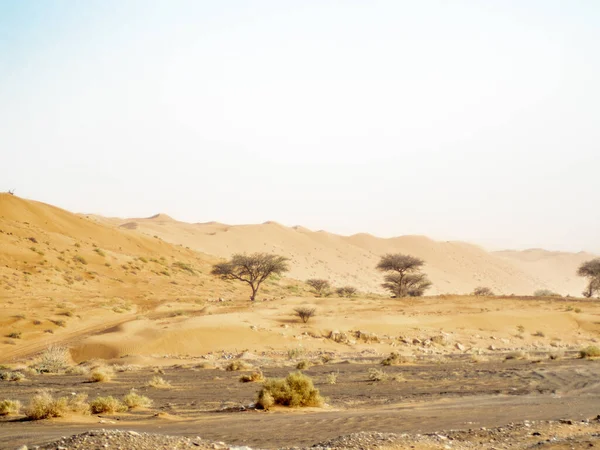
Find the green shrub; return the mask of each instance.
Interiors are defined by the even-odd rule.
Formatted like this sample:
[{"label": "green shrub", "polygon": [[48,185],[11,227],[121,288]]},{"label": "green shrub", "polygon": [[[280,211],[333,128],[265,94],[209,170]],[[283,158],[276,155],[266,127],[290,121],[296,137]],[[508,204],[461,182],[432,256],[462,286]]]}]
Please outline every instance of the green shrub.
[{"label": "green shrub", "polygon": [[296,369],[300,370],[304,370],[308,369],[313,365],[307,360],[302,360],[297,364]]},{"label": "green shrub", "polygon": [[226,366],[226,370],[229,371],[239,371],[252,369],[250,365],[241,360],[233,360]]},{"label": "green shrub", "polygon": [[324,400],[321,396],[318,389],[314,387],[312,379],[300,372],[290,373],[285,379],[267,379],[261,390],[258,392],[257,406],[264,409],[268,409],[275,405],[294,407],[320,407],[324,405]]}]

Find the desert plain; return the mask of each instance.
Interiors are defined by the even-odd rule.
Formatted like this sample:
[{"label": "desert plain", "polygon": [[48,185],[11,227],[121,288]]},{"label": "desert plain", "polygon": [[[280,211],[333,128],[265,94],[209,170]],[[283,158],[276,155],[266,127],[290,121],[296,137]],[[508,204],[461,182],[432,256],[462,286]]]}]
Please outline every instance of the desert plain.
[{"label": "desert plain", "polygon": [[[260,225],[186,224],[161,214],[145,219],[120,219],[72,213],[57,207],[0,193],[0,399],[22,404],[20,409],[0,416],[0,448],[254,448],[350,448],[359,449],[514,448],[567,449],[600,446],[600,361],[580,352],[598,345],[600,337],[600,301],[581,297],[586,281],[575,274],[578,266],[596,255],[541,250],[491,252],[464,242],[439,242],[419,235],[382,239],[366,234],[342,236],[269,222]],[[245,284],[211,276],[212,266],[237,253],[271,252],[289,258],[289,273],[266,279],[253,303]],[[374,268],[384,253],[406,253],[423,259],[433,286],[424,297],[392,298],[381,288],[382,274]],[[298,371],[310,378],[324,399],[320,406],[256,408],[257,396],[266,379],[283,378]],[[32,419],[32,399],[40,394],[74,404],[112,397],[121,404],[116,410],[99,412],[67,407],[56,417]],[[319,277],[336,286],[352,285],[358,292],[350,297],[316,295],[305,280]],[[316,311],[305,324],[293,311],[302,306]],[[489,287],[495,296],[470,295],[477,286]],[[132,392],[148,401],[130,402],[124,399]],[[57,358],[62,358],[59,370],[48,369]],[[533,295],[541,289],[558,295]]]}]

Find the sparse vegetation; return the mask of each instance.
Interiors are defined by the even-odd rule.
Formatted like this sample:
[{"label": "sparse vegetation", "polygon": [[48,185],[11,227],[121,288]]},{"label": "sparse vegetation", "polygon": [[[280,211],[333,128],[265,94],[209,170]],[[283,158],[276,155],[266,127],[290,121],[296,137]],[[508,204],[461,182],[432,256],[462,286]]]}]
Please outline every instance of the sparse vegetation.
[{"label": "sparse vegetation", "polygon": [[527,355],[525,352],[521,351],[512,351],[505,355],[505,359],[508,360],[522,360],[527,359]]},{"label": "sparse vegetation", "polygon": [[89,406],[92,414],[113,414],[127,411],[128,407],[123,403],[119,400],[111,396],[107,396],[105,397],[98,397],[91,401]]},{"label": "sparse vegetation", "polygon": [[100,367],[93,370],[90,375],[89,380],[91,382],[108,382],[112,380],[115,373],[110,369],[106,367]]},{"label": "sparse vegetation", "polygon": [[409,255],[398,254],[387,254],[383,256],[376,267],[380,271],[388,273],[384,276],[385,282],[381,286],[390,292],[395,298],[423,296],[426,290],[430,288],[432,284],[426,276],[426,275],[420,272],[421,268],[425,263],[423,260]]},{"label": "sparse vegetation", "polygon": [[42,352],[33,367],[36,370],[41,373],[60,373],[65,371],[70,365],[71,360],[69,352],[67,348],[55,345],[51,345]]},{"label": "sparse vegetation", "polygon": [[381,381],[385,381],[389,379],[389,375],[384,371],[382,369],[374,368],[369,368],[368,371],[368,377],[369,381],[374,381],[376,382]]},{"label": "sparse vegetation", "polygon": [[311,287],[312,287],[315,293],[319,297],[321,297],[328,294],[331,287],[329,281],[322,279],[309,279],[305,282]]},{"label": "sparse vegetation", "polygon": [[388,366],[398,365],[405,364],[411,361],[411,359],[407,357],[396,352],[392,352],[390,355],[381,361],[381,365]]},{"label": "sparse vegetation", "polygon": [[475,296],[494,296],[494,292],[489,287],[479,286],[474,289],[473,294]]},{"label": "sparse vegetation", "polygon": [[588,298],[590,298],[596,295],[600,296],[600,258],[595,258],[595,259],[585,262],[578,267],[577,275],[588,279],[588,285],[584,291],[583,290],[583,295]]},{"label": "sparse vegetation", "polygon": [[97,253],[99,256],[104,257],[106,256],[105,252],[99,248],[95,247],[93,251]]},{"label": "sparse vegetation", "polygon": [[265,378],[261,370],[257,370],[249,374],[245,374],[240,377],[239,381],[242,382],[261,382],[265,380]]},{"label": "sparse vegetation", "polygon": [[242,360],[233,360],[224,368],[228,371],[240,371],[247,370],[251,369],[251,366]]},{"label": "sparse vegetation", "polygon": [[548,289],[539,289],[535,291],[533,295],[536,297],[561,297],[561,295],[555,292]]},{"label": "sparse vegetation", "polygon": [[138,394],[133,389],[123,397],[123,402],[129,409],[140,408],[147,408],[151,406],[153,402],[151,399],[145,396]]},{"label": "sparse vegetation", "polygon": [[14,339],[21,339],[22,334],[19,330],[18,332],[13,332],[9,333],[6,337]]},{"label": "sparse vegetation", "polygon": [[168,389],[172,387],[172,385],[166,380],[159,376],[155,376],[148,382],[148,386],[151,387],[161,389]]},{"label": "sparse vegetation", "polygon": [[0,380],[7,381],[21,381],[25,379],[25,375],[23,373],[16,371],[15,372],[11,371],[1,371],[0,374]]},{"label": "sparse vegetation", "polygon": [[174,267],[188,272],[191,274],[195,274],[196,273],[192,266],[189,264],[179,261],[172,263],[173,268]]},{"label": "sparse vegetation", "polygon": [[327,374],[325,378],[326,383],[331,385],[335,385],[337,382],[339,376],[339,372],[332,372],[328,374]]},{"label": "sparse vegetation", "polygon": [[261,284],[270,276],[274,274],[281,275],[289,270],[287,263],[288,259],[281,256],[264,253],[254,253],[250,255],[242,254],[236,254],[227,262],[214,265],[211,272],[212,275],[217,276],[225,280],[235,280],[244,282],[250,285],[252,292],[249,300],[254,301]]},{"label": "sparse vegetation", "polygon": [[336,294],[340,297],[352,298],[357,293],[357,289],[355,287],[351,286],[344,286],[336,289]]},{"label": "sparse vegetation", "polygon": [[83,394],[70,397],[63,397],[55,398],[47,391],[43,391],[33,397],[26,411],[26,416],[32,420],[39,420],[57,417],[62,417],[69,413],[89,414],[91,406],[86,403],[87,396]]},{"label": "sparse vegetation", "polygon": [[302,360],[297,364],[296,369],[301,370],[305,370],[311,367],[313,365],[307,360]]},{"label": "sparse vegetation", "polygon": [[302,321],[303,323],[307,323],[310,318],[316,315],[316,308],[304,307],[298,307],[294,309],[295,313],[295,315],[299,317]]},{"label": "sparse vegetation", "polygon": [[73,261],[77,263],[84,264],[82,265],[87,265],[88,263],[86,259],[82,256],[80,255],[76,255],[74,256],[73,257]]},{"label": "sparse vegetation", "polygon": [[579,351],[579,354],[580,358],[593,358],[600,357],[600,347],[596,346],[589,346]]},{"label": "sparse vegetation", "polygon": [[18,415],[22,405],[18,400],[13,400],[5,399],[0,401],[0,416],[14,415]]},{"label": "sparse vegetation", "polygon": [[284,379],[267,379],[258,394],[257,406],[263,409],[269,409],[276,405],[292,407],[320,407],[324,404],[324,400],[321,396],[319,390],[315,388],[311,378],[299,372],[295,372],[290,374]]}]

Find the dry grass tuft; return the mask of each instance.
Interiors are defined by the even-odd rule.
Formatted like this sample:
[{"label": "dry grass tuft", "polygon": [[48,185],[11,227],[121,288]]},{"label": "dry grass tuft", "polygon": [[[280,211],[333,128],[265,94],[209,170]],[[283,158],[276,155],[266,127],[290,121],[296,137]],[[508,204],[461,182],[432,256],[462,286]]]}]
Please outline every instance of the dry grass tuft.
[{"label": "dry grass tuft", "polygon": [[522,351],[514,351],[505,355],[505,360],[522,360],[527,359],[527,354]]},{"label": "dry grass tuft", "polygon": [[71,364],[70,354],[67,348],[55,345],[50,345],[40,355],[37,361],[32,367],[41,373],[63,373]]},{"label": "dry grass tuft", "polygon": [[120,412],[124,412],[128,409],[126,405],[119,400],[111,396],[105,397],[98,397],[90,402],[90,409],[93,414],[99,414],[103,413],[112,414]]},{"label": "dry grass tuft", "polygon": [[304,370],[308,369],[313,365],[307,360],[302,360],[297,364],[296,369],[300,370]]},{"label": "dry grass tuft", "polygon": [[146,384],[150,387],[162,389],[168,389],[172,387],[172,385],[167,381],[161,377],[159,376],[155,376]]},{"label": "dry grass tuft", "polygon": [[300,372],[295,372],[290,374],[284,379],[268,379],[265,383],[263,387],[259,392],[257,402],[257,406],[264,409],[269,409],[275,405],[279,405],[291,407],[320,407],[324,405],[324,400],[321,396],[318,389],[314,387],[312,379]]},{"label": "dry grass tuft", "polygon": [[257,370],[248,375],[249,374],[242,375],[239,380],[241,382],[261,382],[265,381],[265,378],[262,372],[263,371]]},{"label": "dry grass tuft", "polygon": [[250,370],[252,367],[248,364],[245,362],[241,360],[233,360],[226,366],[226,370],[229,371],[235,371]]},{"label": "dry grass tuft", "polygon": [[385,381],[389,379],[389,375],[384,371],[380,369],[376,368],[369,368],[368,373],[368,378],[370,381],[374,381],[376,382],[381,381]]},{"label": "dry grass tuft", "polygon": [[133,389],[123,397],[123,402],[129,409],[140,408],[147,408],[151,406],[153,402],[149,397],[137,394]]},{"label": "dry grass tuft", "polygon": [[46,419],[56,417],[62,417],[69,413],[89,414],[90,408],[86,402],[87,396],[83,394],[71,397],[60,397],[55,399],[48,391],[43,391],[32,398],[27,410],[26,414],[29,419],[36,420]]},{"label": "dry grass tuft", "polygon": [[381,365],[388,366],[404,364],[411,362],[411,358],[408,357],[395,352],[393,352],[386,358],[381,361]]},{"label": "dry grass tuft", "polygon": [[339,372],[332,372],[328,374],[327,374],[325,379],[327,384],[334,385],[337,383],[337,380],[339,376]]},{"label": "dry grass tuft", "polygon": [[0,380],[11,381],[21,381],[25,379],[25,375],[24,374],[20,372],[3,371],[1,372],[0,373]]},{"label": "dry grass tuft", "polygon": [[106,368],[97,368],[91,372],[89,379],[90,382],[108,382],[113,379],[114,373],[112,369]]},{"label": "dry grass tuft", "polygon": [[0,416],[15,415],[19,414],[21,407],[21,403],[17,400],[10,400],[6,399],[0,401]]}]

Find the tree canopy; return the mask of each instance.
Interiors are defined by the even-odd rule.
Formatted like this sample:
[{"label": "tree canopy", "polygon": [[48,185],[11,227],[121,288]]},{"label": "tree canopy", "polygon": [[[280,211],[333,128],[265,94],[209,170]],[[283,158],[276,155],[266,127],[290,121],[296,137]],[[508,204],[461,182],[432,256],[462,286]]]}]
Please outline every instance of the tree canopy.
[{"label": "tree canopy", "polygon": [[385,282],[381,286],[390,291],[394,297],[417,296],[422,296],[424,293],[432,284],[425,274],[420,272],[421,268],[425,263],[422,259],[409,255],[397,253],[383,255],[376,268],[383,272],[392,272],[385,275]]},{"label": "tree canopy", "polygon": [[236,280],[244,282],[250,285],[252,292],[249,300],[254,301],[260,286],[268,277],[274,274],[281,275],[289,270],[287,263],[288,259],[282,256],[265,253],[254,253],[249,255],[245,254],[234,254],[229,261],[214,265],[212,269],[211,274],[226,280]]},{"label": "tree canopy", "polygon": [[584,296],[590,298],[596,295],[600,295],[600,258],[595,258],[595,259],[582,263],[578,269],[577,274],[582,277],[588,278],[588,285],[583,293]]}]

